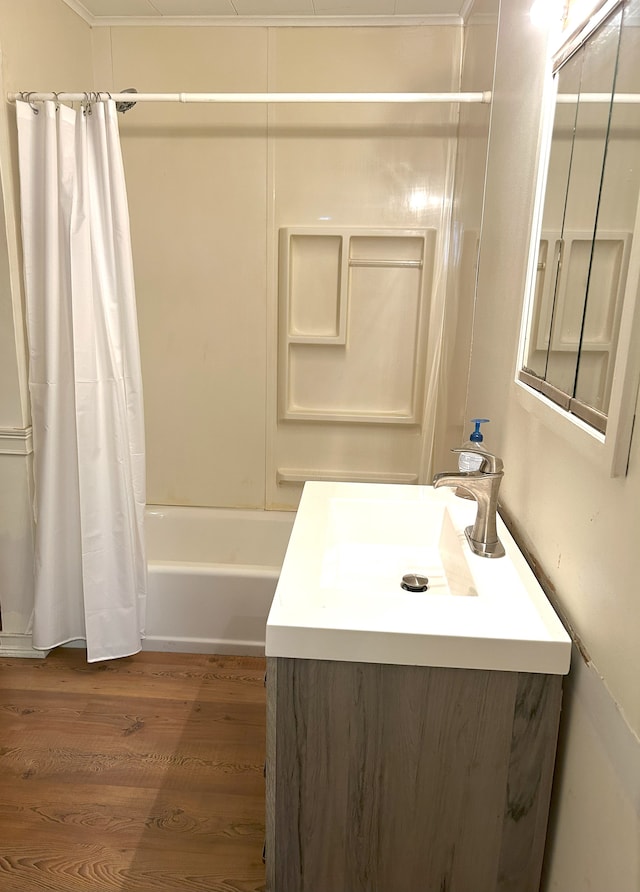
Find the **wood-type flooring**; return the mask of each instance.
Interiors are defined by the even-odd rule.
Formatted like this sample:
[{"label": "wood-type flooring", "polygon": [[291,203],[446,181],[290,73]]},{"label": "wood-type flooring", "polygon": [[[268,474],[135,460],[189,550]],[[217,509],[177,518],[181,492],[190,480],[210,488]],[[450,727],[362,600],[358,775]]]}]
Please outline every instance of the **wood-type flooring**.
[{"label": "wood-type flooring", "polygon": [[84,650],[59,648],[43,660],[0,659],[0,892],[256,892],[263,889],[265,711],[264,658],[146,653],[123,659],[87,665]]}]

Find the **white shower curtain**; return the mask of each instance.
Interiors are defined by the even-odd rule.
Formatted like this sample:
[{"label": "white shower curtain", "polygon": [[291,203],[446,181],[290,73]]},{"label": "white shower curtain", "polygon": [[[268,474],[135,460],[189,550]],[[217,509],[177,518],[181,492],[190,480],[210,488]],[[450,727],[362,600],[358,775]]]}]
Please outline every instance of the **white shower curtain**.
[{"label": "white shower curtain", "polygon": [[146,561],[144,543],[145,472],[142,391],[127,201],[115,105],[111,101],[93,103],[88,113],[51,102],[37,103],[38,113],[27,102],[17,102],[22,227],[29,350],[29,381],[33,425],[36,537],[33,647],[47,649],[72,640],[86,639],[89,662],[130,655],[142,649],[146,593]]}]

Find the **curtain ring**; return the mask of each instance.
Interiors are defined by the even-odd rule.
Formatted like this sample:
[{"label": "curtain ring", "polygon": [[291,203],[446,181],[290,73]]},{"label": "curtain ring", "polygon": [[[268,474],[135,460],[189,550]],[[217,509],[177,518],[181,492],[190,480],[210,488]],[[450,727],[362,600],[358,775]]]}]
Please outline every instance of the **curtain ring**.
[{"label": "curtain ring", "polygon": [[39,109],[31,99],[30,97],[33,95],[33,90],[28,92],[24,92],[20,94],[21,99],[27,102],[36,116],[39,114]]},{"label": "curtain ring", "polygon": [[91,99],[91,93],[85,91],[84,98],[81,102],[82,112],[85,117],[92,114]]},{"label": "curtain ring", "polygon": [[52,91],[55,98],[54,100],[55,104],[55,108],[56,112],[58,112],[60,107],[59,95],[56,91]]}]

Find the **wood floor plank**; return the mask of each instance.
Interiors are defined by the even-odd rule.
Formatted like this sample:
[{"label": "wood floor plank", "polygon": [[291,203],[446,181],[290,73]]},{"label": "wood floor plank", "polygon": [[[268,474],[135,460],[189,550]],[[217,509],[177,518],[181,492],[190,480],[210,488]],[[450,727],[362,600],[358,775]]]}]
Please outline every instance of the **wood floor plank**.
[{"label": "wood floor plank", "polygon": [[[158,697],[162,699],[188,700],[213,698],[219,702],[235,702],[239,688],[248,702],[261,702],[265,662],[258,657],[253,667],[246,665],[246,657],[240,665],[235,665],[228,660],[204,655],[178,655],[183,657],[198,656],[198,661],[171,661],[165,667],[161,658],[166,655],[153,655],[155,659],[147,659],[151,654],[145,653],[118,661],[107,661],[97,664],[88,664],[75,654],[84,654],[78,649],[67,649],[70,654],[67,665],[53,654],[43,661],[33,661],[24,669],[16,659],[0,659],[0,689],[11,688],[35,689],[99,695],[105,690],[105,680],[109,681],[109,691],[112,695],[136,699],[142,697]],[[212,694],[211,682],[215,682],[215,690]]]},{"label": "wood floor plank", "polygon": [[141,787],[163,787],[193,790],[203,789],[213,795],[231,785],[241,795],[250,795],[261,786],[263,778],[263,762],[243,766],[229,761],[218,761],[202,756],[185,755],[179,752],[170,754],[156,752],[140,754],[116,750],[106,752],[95,749],[80,750],[73,748],[44,749],[28,747],[9,749],[0,757],[0,779],[4,782],[30,782],[34,785],[49,782],[72,784],[76,782]]},{"label": "wood floor plank", "polygon": [[263,658],[144,653],[122,660],[89,665],[80,649],[59,649],[43,661],[0,660],[0,892],[58,892],[128,890],[135,892],[206,890],[210,892],[256,892],[263,888],[265,690]]},{"label": "wood floor plank", "polygon": [[[243,835],[262,823],[262,804],[256,796],[241,796],[237,791],[220,793],[212,798],[202,793],[183,790],[162,790],[104,785],[98,789],[92,784],[76,784],[74,788],[75,803],[68,803],[68,792],[51,785],[50,790],[41,794],[35,805],[33,793],[29,786],[23,784],[4,789],[0,803],[0,821],[36,825],[79,824],[102,831],[111,828],[131,828],[136,832],[174,820],[198,822],[194,832],[227,833],[231,835]],[[229,815],[233,815],[235,822],[229,822]]]},{"label": "wood floor plank", "polygon": [[68,847],[91,846],[106,843],[119,850],[143,850],[145,854],[162,860],[168,857],[189,863],[190,868],[204,854],[212,855],[216,852],[237,853],[240,868],[248,853],[260,856],[263,839],[262,811],[255,807],[256,797],[244,800],[244,809],[234,796],[214,797],[212,808],[210,796],[163,791],[157,795],[152,791],[131,789],[129,798],[119,788],[110,788],[108,794],[98,799],[95,790],[87,790],[84,798],[75,806],[60,800],[39,799],[35,806],[28,796],[0,808],[0,825],[8,826],[17,841],[36,840],[42,852],[55,849],[63,837]]},{"label": "wood floor plank", "polygon": [[9,746],[33,733],[37,733],[42,745],[51,743],[66,735],[72,735],[79,722],[83,726],[83,736],[95,740],[111,741],[113,746],[125,745],[143,752],[150,739],[157,746],[173,747],[178,739],[184,738],[184,747],[206,747],[222,752],[226,749],[244,753],[245,760],[262,751],[260,736],[264,727],[264,705],[250,703],[229,709],[228,705],[211,702],[187,704],[177,701],[164,701],[162,710],[156,709],[157,699],[132,701],[102,696],[78,705],[78,696],[69,694],[55,695],[48,692],[5,691],[0,696],[6,702],[0,709],[0,746]]},{"label": "wood floor plank", "polygon": [[10,878],[7,885],[0,885],[1,889],[14,892],[86,892],[90,889],[94,892],[169,892],[255,892],[263,887],[261,880],[263,868],[259,858],[246,864],[241,876],[237,876],[236,857],[233,853],[225,858],[221,852],[215,852],[194,861],[188,870],[182,870],[170,852],[165,859],[158,859],[153,852],[146,856],[139,854],[139,850],[114,850],[105,845],[81,846],[71,850],[65,845],[50,849],[44,855],[35,844],[29,842],[18,845],[11,855],[0,855],[0,883],[4,883],[3,876]]}]

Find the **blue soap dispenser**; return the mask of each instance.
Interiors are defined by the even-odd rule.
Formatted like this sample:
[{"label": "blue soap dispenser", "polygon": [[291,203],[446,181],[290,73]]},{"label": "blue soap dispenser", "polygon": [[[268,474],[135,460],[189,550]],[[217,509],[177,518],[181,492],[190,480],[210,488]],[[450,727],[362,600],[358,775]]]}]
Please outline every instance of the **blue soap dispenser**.
[{"label": "blue soap dispenser", "polygon": [[[476,418],[471,420],[475,427],[467,442],[463,444],[462,449],[469,448],[485,452],[487,451],[482,445],[483,439],[483,435],[480,429],[481,425],[489,422],[489,419],[483,418]],[[459,470],[466,472],[479,470],[483,463],[483,458],[475,453],[462,451],[459,455]]]}]

